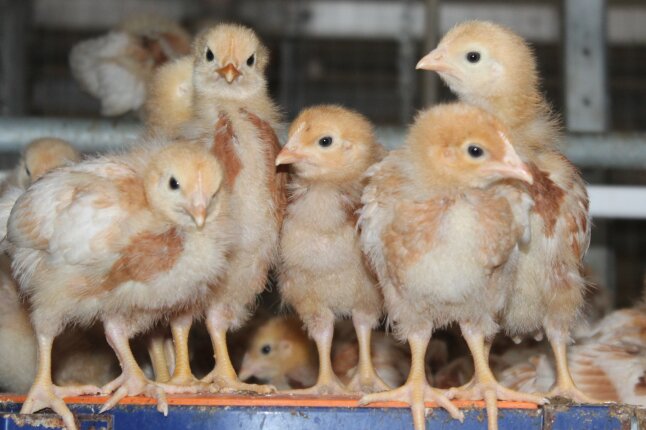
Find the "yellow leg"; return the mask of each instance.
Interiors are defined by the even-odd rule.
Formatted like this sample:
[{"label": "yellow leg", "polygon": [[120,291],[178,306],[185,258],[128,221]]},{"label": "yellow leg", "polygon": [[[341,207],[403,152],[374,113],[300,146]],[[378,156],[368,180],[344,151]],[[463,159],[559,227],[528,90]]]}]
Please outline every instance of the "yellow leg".
[{"label": "yellow leg", "polygon": [[117,355],[122,368],[122,374],[117,378],[103,387],[104,394],[114,393],[101,409],[101,413],[113,407],[122,399],[127,396],[133,396],[144,394],[157,400],[157,409],[165,415],[168,415],[168,406],[163,389],[151,381],[147,379],[135,359],[130,348],[128,335],[124,323],[117,320],[106,320],[104,324],[106,337],[108,342]]},{"label": "yellow leg", "polygon": [[49,407],[61,416],[65,425],[68,430],[76,430],[77,428],[74,416],[65,403],[63,399],[65,397],[89,394],[97,394],[101,391],[98,387],[90,386],[80,386],[60,387],[53,385],[51,377],[51,351],[54,337],[36,333],[38,348],[38,371],[34,382],[21,409],[21,413],[26,414],[30,414]]},{"label": "yellow leg", "polygon": [[425,430],[425,402],[434,401],[444,408],[456,419],[463,421],[464,417],[463,413],[445,396],[444,391],[432,388],[428,384],[425,372],[425,354],[430,338],[430,330],[426,332],[413,334],[408,339],[411,350],[411,369],[407,381],[402,387],[384,392],[366,395],[360,400],[360,404],[365,405],[376,402],[392,401],[403,402],[411,405],[414,426],[415,430]]},{"label": "yellow leg", "polygon": [[319,361],[319,371],[317,381],[315,385],[306,389],[291,390],[290,393],[295,394],[335,395],[345,395],[350,393],[334,373],[331,361],[331,350],[334,328],[334,320],[331,318],[324,323],[324,327],[311,333],[317,346]]},{"label": "yellow leg", "polygon": [[210,313],[207,317],[206,321],[207,327],[213,346],[216,363],[214,370],[201,380],[205,383],[213,383],[215,386],[211,389],[222,392],[250,391],[262,394],[272,393],[276,391],[274,387],[267,385],[248,384],[240,381],[231,362],[226,341],[226,329],[217,315]]},{"label": "yellow leg", "polygon": [[576,386],[570,374],[567,358],[567,345],[565,341],[562,337],[555,339],[550,336],[550,343],[554,353],[556,365],[557,377],[556,383],[554,387],[547,395],[547,397],[565,397],[580,403],[601,403],[601,401],[591,398],[579,390]]},{"label": "yellow leg", "polygon": [[498,430],[497,413],[497,400],[504,400],[530,402],[541,404],[545,404],[545,399],[541,397],[531,394],[523,393],[511,390],[500,385],[496,380],[490,368],[488,361],[488,349],[485,345],[484,335],[478,327],[473,325],[464,323],[460,325],[464,339],[465,339],[473,357],[475,373],[474,377],[475,381],[471,387],[463,390],[456,389],[449,392],[450,397],[472,400],[484,400],[486,405],[488,420],[488,426],[489,430]]},{"label": "yellow leg", "polygon": [[367,317],[356,311],[353,315],[353,322],[357,336],[359,349],[359,360],[357,372],[348,386],[352,391],[361,392],[366,394],[376,392],[384,391],[392,388],[387,385],[376,373],[373,365],[371,353],[371,343],[372,325]]},{"label": "yellow leg", "polygon": [[164,349],[165,338],[163,334],[155,332],[149,335],[148,344],[148,351],[155,376],[155,382],[164,383],[170,381],[170,375]]}]

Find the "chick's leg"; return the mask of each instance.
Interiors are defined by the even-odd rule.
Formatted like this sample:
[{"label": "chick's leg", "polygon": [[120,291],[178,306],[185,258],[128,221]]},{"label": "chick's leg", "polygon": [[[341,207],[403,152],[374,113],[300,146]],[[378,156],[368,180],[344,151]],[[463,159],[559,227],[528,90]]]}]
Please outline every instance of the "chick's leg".
[{"label": "chick's leg", "polygon": [[201,380],[205,383],[212,383],[215,385],[214,390],[222,392],[251,391],[262,394],[270,393],[275,391],[274,386],[243,383],[239,379],[231,362],[226,341],[226,336],[228,325],[226,321],[220,316],[218,311],[214,309],[208,309],[206,321],[207,329],[211,338],[215,355],[216,364],[214,370]]},{"label": "chick's leg", "polygon": [[557,377],[556,383],[550,392],[545,395],[548,397],[565,397],[571,399],[576,402],[583,403],[600,403],[600,401],[593,399],[579,390],[576,386],[570,374],[567,356],[567,344],[565,336],[556,335],[548,331],[548,337],[554,353],[556,365]]},{"label": "chick's leg", "polygon": [[322,313],[309,319],[308,330],[313,338],[317,346],[319,361],[319,371],[316,384],[312,387],[289,391],[294,394],[336,395],[344,395],[350,393],[336,375],[333,370],[331,360],[331,351],[334,328],[334,315],[330,312],[328,313]]},{"label": "chick's leg", "polygon": [[[473,388],[476,384],[476,378],[474,374],[468,382],[458,387],[455,387],[448,390],[447,394],[449,398],[453,398],[456,393],[463,391],[467,391]],[[484,351],[486,363],[489,363],[489,358],[492,345],[493,339],[489,340],[485,338]]]},{"label": "chick's leg", "polygon": [[165,341],[164,335],[160,332],[154,332],[148,338],[148,350],[155,377],[156,382],[162,383],[170,381],[170,375],[166,358],[164,345]]},{"label": "chick's leg", "polygon": [[451,397],[472,400],[484,400],[486,405],[488,420],[488,426],[489,430],[495,430],[498,428],[497,421],[497,400],[523,401],[541,404],[545,403],[545,399],[535,395],[518,392],[508,389],[500,385],[496,380],[489,366],[488,359],[488,355],[485,346],[485,342],[484,335],[481,329],[475,325],[464,323],[460,324],[462,333],[472,354],[474,362],[475,376],[474,374],[475,382],[473,386],[465,390],[453,390],[447,394]]},{"label": "chick's leg", "polygon": [[112,396],[104,405],[99,412],[101,413],[108,410],[115,406],[120,400],[127,396],[134,396],[142,394],[155,398],[157,401],[157,410],[165,415],[168,415],[168,406],[163,389],[151,381],[147,379],[135,359],[130,348],[126,327],[123,322],[116,320],[108,320],[103,322],[106,336],[108,342],[117,355],[122,369],[122,374],[117,378],[102,388],[103,392],[107,394],[114,392]]},{"label": "chick's leg", "polygon": [[36,333],[38,345],[38,371],[34,382],[20,411],[23,414],[30,414],[45,408],[51,408],[62,417],[65,427],[69,430],[74,430],[77,428],[74,416],[63,400],[63,397],[67,397],[88,394],[97,394],[101,391],[98,387],[90,386],[78,386],[60,387],[53,385],[51,377],[51,353],[53,341],[53,336],[41,334]]},{"label": "chick's leg", "polygon": [[175,358],[175,366],[173,376],[166,384],[161,384],[167,393],[195,393],[207,390],[207,385],[195,378],[191,370],[188,344],[190,329],[192,325],[193,317],[189,314],[183,314],[174,318],[170,323],[174,346]]},{"label": "chick's leg", "polygon": [[442,390],[432,388],[427,381],[425,371],[425,354],[431,335],[431,330],[424,331],[411,334],[408,339],[411,350],[411,369],[406,383],[401,387],[385,392],[369,394],[361,398],[359,404],[364,405],[376,402],[386,402],[390,401],[403,402],[411,405],[414,426],[415,430],[425,430],[425,402],[432,401],[436,403],[447,410],[453,418],[463,421],[464,417],[463,413],[447,398]]},{"label": "chick's leg", "polygon": [[361,312],[354,311],[353,314],[353,322],[357,336],[359,348],[359,360],[357,372],[352,379],[349,385],[350,390],[365,393],[370,393],[388,390],[390,387],[379,377],[375,371],[372,360],[371,347],[371,337],[373,324],[374,320]]}]

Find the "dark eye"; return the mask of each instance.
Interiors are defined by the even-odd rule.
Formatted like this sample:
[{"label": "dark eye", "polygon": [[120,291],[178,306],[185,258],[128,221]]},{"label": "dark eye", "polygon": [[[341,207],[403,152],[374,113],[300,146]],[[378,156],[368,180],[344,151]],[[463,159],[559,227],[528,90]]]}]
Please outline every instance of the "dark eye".
[{"label": "dark eye", "polygon": [[271,346],[269,345],[263,345],[261,349],[261,353],[264,355],[268,355],[271,351]]},{"label": "dark eye", "polygon": [[484,154],[484,149],[483,149],[479,146],[472,144],[468,146],[467,150],[469,154],[472,158],[479,158],[483,156]]},{"label": "dark eye", "polygon": [[477,63],[480,59],[481,56],[479,52],[473,51],[469,52],[466,55],[467,60],[471,63]]},{"label": "dark eye", "polygon": [[210,49],[211,48],[207,48],[206,55],[206,60],[210,62],[214,60],[214,55]]},{"label": "dark eye", "polygon": [[251,67],[255,62],[255,54],[252,54],[247,60],[247,65]]},{"label": "dark eye", "polygon": [[328,147],[331,145],[333,141],[332,137],[328,136],[327,136],[320,138],[319,142],[318,142],[321,147]]},{"label": "dark eye", "polygon": [[179,189],[180,187],[180,186],[177,180],[173,177],[171,177],[169,181],[169,185],[170,189],[175,190]]},{"label": "dark eye", "polygon": [[31,176],[31,173],[28,167],[26,165],[25,167],[25,171],[28,176]]}]

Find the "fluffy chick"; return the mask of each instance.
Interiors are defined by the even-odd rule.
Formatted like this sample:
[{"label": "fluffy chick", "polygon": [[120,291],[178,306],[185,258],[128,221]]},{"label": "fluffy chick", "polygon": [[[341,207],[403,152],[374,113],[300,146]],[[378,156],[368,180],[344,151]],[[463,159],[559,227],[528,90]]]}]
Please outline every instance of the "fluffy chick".
[{"label": "fluffy chick", "polygon": [[376,141],[371,124],[360,114],[342,107],[325,105],[306,109],[294,120],[289,131],[289,140],[276,159],[276,165],[290,164],[292,169],[289,201],[280,239],[281,266],[279,270],[279,289],[284,302],[292,306],[304,322],[309,334],[316,342],[319,353],[319,371],[316,386],[306,389],[308,393],[338,394],[348,392],[332,371],[330,356],[335,318],[352,316],[360,346],[360,364],[356,380],[349,386],[352,390],[371,392],[389,388],[374,372],[370,354],[370,336],[382,313],[382,299],[373,274],[365,262],[361,251],[355,226],[356,214],[364,184],[364,172],[380,159],[383,149]]},{"label": "fluffy chick", "polygon": [[101,102],[101,115],[114,116],[137,110],[142,106],[146,98],[147,85],[155,68],[169,60],[177,58],[190,53],[190,36],[174,22],[155,16],[143,16],[129,19],[116,29],[104,35],[78,43],[71,50],[69,60],[72,73],[83,89]]},{"label": "fluffy chick", "polygon": [[[577,345],[572,347],[568,359],[569,368],[578,387],[596,399],[646,406],[646,307],[643,303],[636,308],[614,311],[600,321],[583,337],[576,338]],[[555,365],[546,355],[537,355],[524,362],[505,370],[501,375],[501,383],[511,388],[529,392],[547,390],[555,381]]]},{"label": "fluffy chick", "polygon": [[[318,363],[316,345],[308,336],[299,319],[295,317],[274,317],[266,322],[253,333],[243,359],[239,374],[241,379],[254,378],[270,383],[280,390],[309,387],[316,383]],[[377,331],[372,338],[372,357],[377,374],[391,386],[398,386],[403,382],[408,371],[406,352],[391,337]],[[357,339],[354,333],[354,327],[350,324],[349,330],[344,327],[336,326],[332,348],[332,366],[335,373],[345,385],[349,383],[356,373],[359,356]],[[342,320],[338,325],[345,325]]]},{"label": "fluffy chick", "polygon": [[[1,255],[0,261],[0,361],[4,364],[0,369],[0,388],[15,393],[26,393],[34,379],[36,374],[37,358],[36,354],[37,346],[34,331],[29,320],[29,313],[26,303],[20,298],[18,285],[11,273],[11,261],[7,255]],[[117,364],[107,344],[101,343],[91,334],[75,330],[62,337],[54,351],[53,379],[58,383],[105,384],[118,375],[116,372]],[[29,185],[51,170],[80,160],[80,154],[66,141],[53,138],[41,138],[33,141],[27,145],[16,168],[12,171],[2,184],[2,197],[0,197],[0,222],[2,232],[0,236],[4,237],[6,233],[6,224],[13,204]]]},{"label": "fluffy chick", "polygon": [[522,160],[528,164],[534,178],[534,184],[525,188],[535,202],[531,216],[531,241],[520,254],[518,282],[506,305],[501,324],[510,335],[515,336],[532,333],[544,328],[555,354],[558,378],[555,386],[548,395],[569,397],[577,401],[594,401],[575,387],[567,367],[567,349],[571,327],[581,309],[586,285],[583,276],[582,260],[590,241],[590,224],[587,193],[581,175],[556,147],[561,139],[558,120],[552,113],[540,90],[535,58],[529,46],[523,39],[507,29],[489,22],[473,21],[458,25],[445,35],[436,49],[421,60],[416,67],[436,71],[461,100],[481,107],[499,117],[510,129],[512,141]]},{"label": "fluffy chick", "polygon": [[51,170],[69,163],[74,163],[80,161],[81,155],[71,144],[63,140],[54,138],[42,138],[31,141],[25,148],[17,165],[9,174],[0,187],[0,194],[10,187],[15,187],[24,190],[32,183]]},{"label": "fluffy chick", "polygon": [[[241,383],[237,377],[227,349],[226,336],[228,329],[239,327],[248,317],[258,295],[265,287],[269,270],[276,260],[278,237],[285,202],[284,187],[285,175],[277,172],[275,160],[281,146],[274,131],[278,118],[277,110],[267,93],[264,71],[268,60],[267,50],[252,30],[238,25],[222,24],[204,31],[195,41],[191,79],[192,97],[192,121],[182,126],[184,134],[201,142],[221,161],[225,172],[225,185],[231,196],[230,204],[234,233],[237,238],[228,255],[227,269],[222,281],[211,285],[211,293],[206,311],[206,324],[211,337],[216,358],[216,368],[203,379],[222,390],[250,390],[266,392],[271,388]],[[182,331],[177,333],[177,360],[175,374],[171,381],[186,384],[192,380],[188,359],[187,335],[192,318],[186,315]]]},{"label": "fluffy chick", "polygon": [[128,341],[134,335],[149,328],[159,319],[170,318],[180,309],[196,305],[207,293],[206,283],[213,282],[224,270],[227,245],[227,193],[223,186],[223,173],[219,162],[201,146],[182,142],[172,143],[156,142],[120,156],[105,156],[56,170],[35,183],[17,200],[9,218],[7,239],[14,248],[13,267],[22,292],[30,302],[31,318],[38,344],[38,373],[20,412],[29,413],[49,406],[61,415],[68,430],[76,428],[73,416],[62,400],[65,396],[97,392],[97,387],[58,387],[51,383],[51,351],[53,339],[69,324],[86,326],[97,319],[103,323],[107,340],[118,356],[123,371],[122,375],[104,387],[103,392],[116,391],[101,409],[107,410],[125,396],[145,393],[158,399],[158,409],[167,414],[167,406],[162,389],[146,379],[133,357]]},{"label": "fluffy chick", "polygon": [[391,153],[368,172],[370,181],[363,194],[359,222],[362,246],[377,271],[389,318],[395,325],[396,334],[410,343],[412,357],[411,371],[405,385],[395,390],[363,396],[362,404],[378,401],[403,401],[411,405],[416,429],[424,429],[424,401],[434,400],[460,420],[464,416],[441,391],[431,388],[425,379],[424,354],[434,328],[458,321],[473,357],[476,374],[473,396],[486,399],[490,428],[496,426],[496,398],[529,398],[505,389],[497,383],[488,365],[484,351],[484,341],[497,332],[495,317],[502,307],[513,277],[519,243],[527,239],[527,220],[530,201],[503,181],[533,182],[531,175],[506,138],[507,130],[491,115],[473,106],[458,103],[437,106],[420,114],[411,129],[404,147]]}]

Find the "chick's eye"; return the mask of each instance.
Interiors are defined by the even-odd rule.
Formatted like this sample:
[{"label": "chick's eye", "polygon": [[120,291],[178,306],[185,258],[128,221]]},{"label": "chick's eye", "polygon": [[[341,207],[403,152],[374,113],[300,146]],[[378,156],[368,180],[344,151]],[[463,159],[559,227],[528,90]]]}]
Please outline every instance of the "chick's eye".
[{"label": "chick's eye", "polygon": [[321,147],[328,147],[331,145],[333,141],[332,137],[328,136],[327,136],[320,138],[319,142],[318,142]]},{"label": "chick's eye", "polygon": [[207,48],[206,55],[206,60],[210,62],[214,60],[214,55],[210,48]]},{"label": "chick's eye", "polygon": [[469,155],[473,158],[479,158],[483,156],[484,154],[484,149],[477,145],[472,144],[468,146],[467,151]]},{"label": "chick's eye", "polygon": [[271,346],[269,345],[264,345],[263,347],[262,345],[261,352],[264,356],[265,355],[269,354],[271,351]]},{"label": "chick's eye", "polygon": [[27,176],[31,176],[31,173],[28,167],[26,165],[25,167],[25,171],[27,175]]},{"label": "chick's eye", "polygon": [[255,54],[252,54],[247,60],[246,62],[249,67],[253,66],[253,65],[255,62]]},{"label": "chick's eye", "polygon": [[475,51],[471,51],[466,54],[466,59],[471,63],[476,63],[480,60],[481,56],[479,52]]},{"label": "chick's eye", "polygon": [[180,186],[177,180],[173,177],[171,177],[169,181],[169,188],[173,190],[176,190],[180,188]]}]

